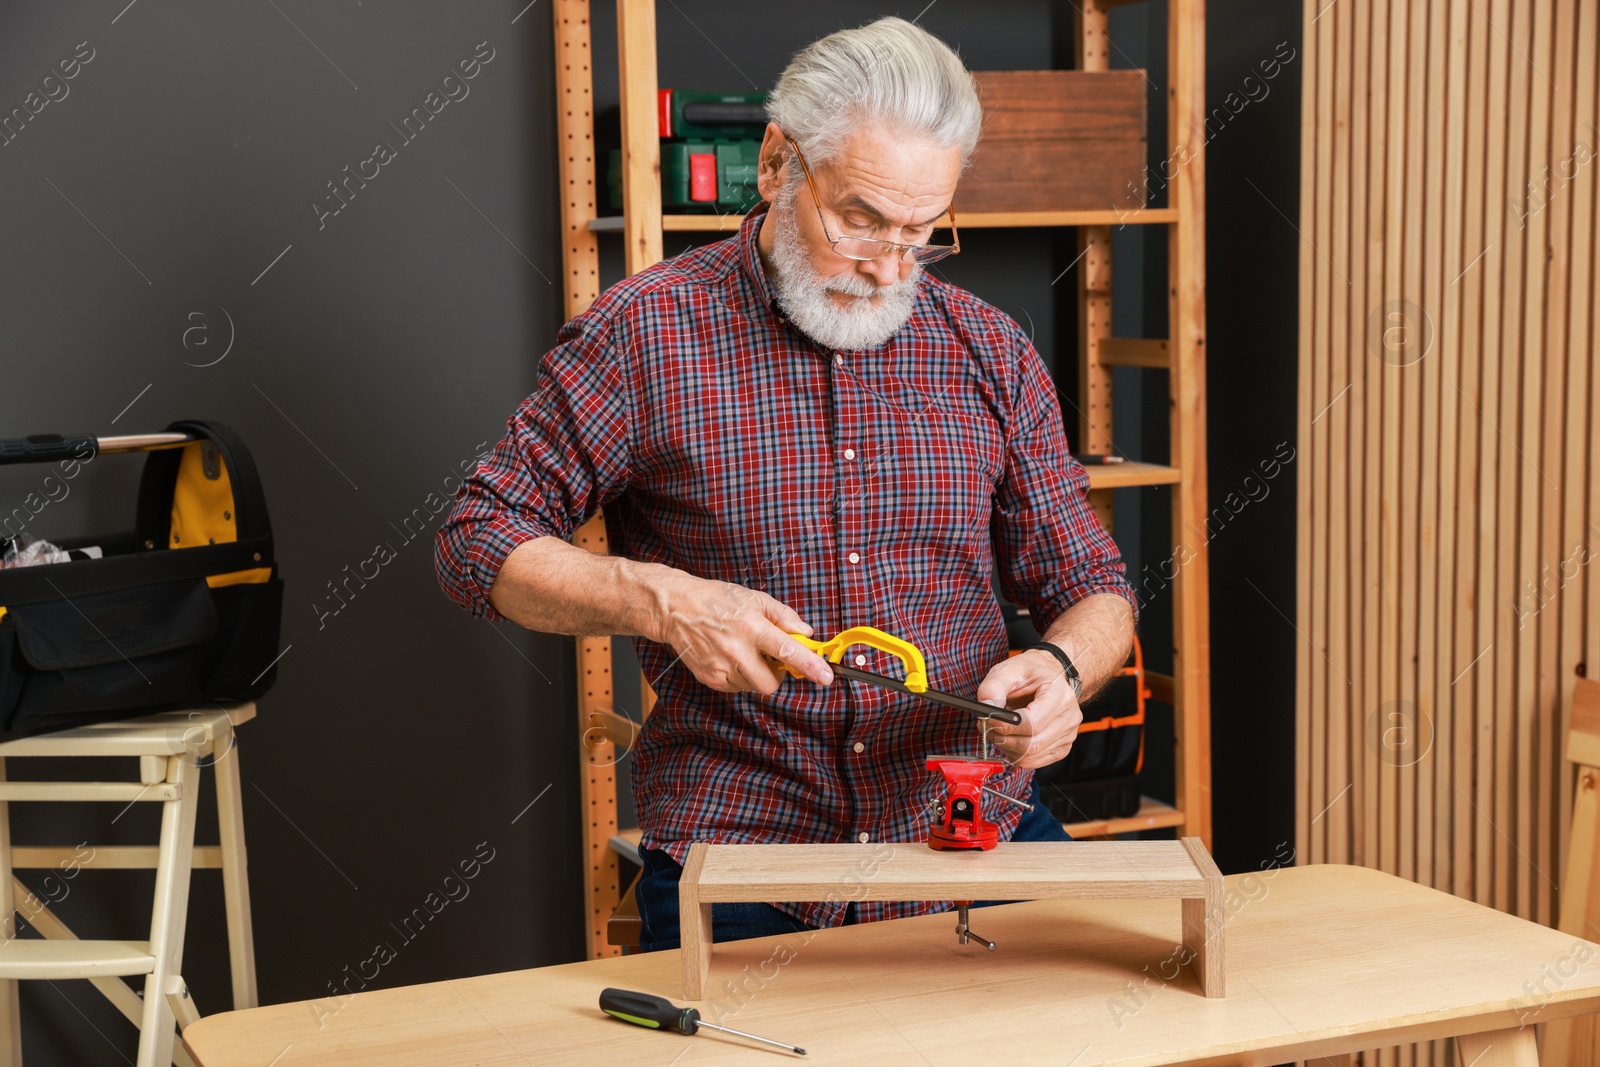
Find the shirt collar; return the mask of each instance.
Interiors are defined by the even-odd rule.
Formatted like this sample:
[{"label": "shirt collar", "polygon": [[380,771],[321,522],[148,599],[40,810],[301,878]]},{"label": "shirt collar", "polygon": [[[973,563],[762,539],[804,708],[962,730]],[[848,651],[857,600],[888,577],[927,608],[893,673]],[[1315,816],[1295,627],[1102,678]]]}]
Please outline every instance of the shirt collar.
[{"label": "shirt collar", "polygon": [[753,295],[754,303],[765,308],[781,323],[787,323],[762,262],[758,245],[758,238],[761,226],[771,204],[763,200],[748,212],[735,239],[738,243],[738,254],[739,262]]}]

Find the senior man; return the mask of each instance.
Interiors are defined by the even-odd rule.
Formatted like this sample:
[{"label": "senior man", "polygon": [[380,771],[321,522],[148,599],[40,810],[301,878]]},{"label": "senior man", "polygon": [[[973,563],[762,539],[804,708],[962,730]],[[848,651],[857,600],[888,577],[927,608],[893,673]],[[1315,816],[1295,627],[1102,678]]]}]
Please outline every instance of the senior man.
[{"label": "senior man", "polygon": [[[934,687],[1021,709],[1022,725],[990,727],[1008,769],[992,786],[1035,805],[1031,815],[1007,804],[990,813],[1005,839],[1067,839],[1039,800],[1031,770],[1065,757],[1082,721],[1079,703],[1120,668],[1130,648],[1136,605],[1117,550],[1086,504],[1087,474],[1070,456],[1050,376],[1019,324],[969,293],[924,273],[928,264],[958,251],[956,224],[936,230],[978,141],[982,113],[972,77],[945,43],[899,18],[824,36],[795,56],[770,95],[757,181],[763,198],[734,236],[676,256],[620,282],[564,327],[503,439],[463,487],[437,541],[437,572],[447,593],[474,614],[552,633],[629,635],[659,699],[633,752],[632,783],[643,834],[639,901],[645,950],[678,946],[677,882],[691,842],[925,842],[941,783],[924,768],[928,753],[979,752],[981,736],[969,715],[834,676],[827,662],[788,635],[828,636],[857,625],[877,626],[920,646]],[[845,890],[833,902],[714,905],[717,941],[947,910],[949,902],[852,902]],[[993,575],[1045,630],[1045,645],[1009,659]],[[572,532],[598,509],[604,514],[613,554],[599,557],[569,544]],[[851,663],[891,675],[898,667],[888,655],[856,647]]]}]

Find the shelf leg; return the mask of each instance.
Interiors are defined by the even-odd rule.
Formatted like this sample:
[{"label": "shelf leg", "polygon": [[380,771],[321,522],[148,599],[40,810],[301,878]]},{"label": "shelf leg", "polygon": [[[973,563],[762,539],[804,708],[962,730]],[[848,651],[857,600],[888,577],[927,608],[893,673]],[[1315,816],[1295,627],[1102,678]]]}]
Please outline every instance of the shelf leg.
[{"label": "shelf leg", "polygon": [[680,908],[680,939],[685,998],[689,1000],[703,1000],[710,963],[713,935],[712,906],[699,901],[699,882],[709,844],[697,843],[692,845],[679,882]]}]

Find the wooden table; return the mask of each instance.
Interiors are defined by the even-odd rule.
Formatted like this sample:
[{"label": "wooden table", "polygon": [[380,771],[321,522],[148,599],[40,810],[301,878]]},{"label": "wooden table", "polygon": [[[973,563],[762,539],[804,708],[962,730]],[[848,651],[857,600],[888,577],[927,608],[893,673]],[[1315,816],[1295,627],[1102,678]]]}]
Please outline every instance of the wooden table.
[{"label": "wooden table", "polygon": [[809,1057],[763,1050],[706,1031],[694,1038],[648,1031],[606,1018],[597,1009],[598,990],[609,985],[673,996],[682,973],[679,952],[662,952],[357,994],[344,1001],[286,1004],[212,1016],[190,1026],[183,1038],[203,1067],[616,1063],[630,1065],[773,1062],[969,1067],[992,1062],[1053,1065],[1262,1064],[1322,1059],[1397,1043],[1453,1036],[1473,1067],[1535,1064],[1534,1022],[1600,1011],[1600,946],[1364,867],[1327,865],[1227,877],[1227,999],[1207,999],[1174,954],[1177,901],[1037,901],[981,910],[981,931],[1000,945],[995,953],[956,944],[953,916],[937,915],[719,945],[707,1000],[696,1002],[707,1020],[804,1046]]}]

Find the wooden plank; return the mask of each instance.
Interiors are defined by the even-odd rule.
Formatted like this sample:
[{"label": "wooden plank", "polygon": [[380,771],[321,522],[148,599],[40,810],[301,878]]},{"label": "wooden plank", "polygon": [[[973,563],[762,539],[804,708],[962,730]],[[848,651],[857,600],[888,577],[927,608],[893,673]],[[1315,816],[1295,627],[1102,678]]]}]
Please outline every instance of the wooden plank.
[{"label": "wooden plank", "polygon": [[[1362,629],[1361,662],[1367,667],[1360,675],[1363,747],[1370,754],[1357,765],[1359,785],[1355,795],[1359,829],[1353,855],[1354,862],[1378,866],[1381,760],[1375,758],[1379,739],[1376,728],[1381,688],[1378,623],[1381,607],[1379,552],[1380,532],[1384,378],[1388,364],[1376,356],[1370,318],[1366,343],[1370,358],[1363,361],[1362,418],[1365,431],[1362,450],[1364,495],[1372,503],[1363,510],[1361,574]],[[1372,64],[1368,104],[1370,137],[1367,182],[1368,213],[1365,238],[1368,249],[1364,303],[1369,315],[1381,314],[1384,298],[1385,235],[1387,231],[1386,179],[1389,143],[1388,70],[1389,0],[1373,0],[1370,30]]]},{"label": "wooden plank", "polygon": [[1194,956],[1190,967],[1207,998],[1225,997],[1225,940],[1223,935],[1225,910],[1223,899],[1224,879],[1214,860],[1197,838],[1185,837],[1181,841],[1194,865],[1207,884],[1204,898],[1185,898],[1181,907],[1185,948]]},{"label": "wooden plank", "polygon": [[639,913],[635,894],[639,879],[642,875],[642,871],[636,874],[633,881],[627,888],[607,924],[607,935],[608,943],[622,948],[639,948],[642,934],[642,919]]},{"label": "wooden plank", "polygon": [[966,211],[1012,211],[1136,209],[1144,206],[1146,76],[1139,70],[1049,70],[1041,71],[974,71],[984,109],[980,145],[956,191],[954,205],[959,222]]},{"label": "wooden plank", "polygon": [[[1400,392],[1402,369],[1391,358],[1383,361],[1383,414],[1380,449],[1382,469],[1379,493],[1386,506],[1380,511],[1380,606],[1375,620],[1379,637],[1379,711],[1381,716],[1400,699],[1399,643],[1400,547],[1399,539],[1400,485]],[[1402,266],[1405,193],[1406,101],[1407,32],[1406,5],[1392,2],[1389,13],[1389,74],[1384,251],[1383,329],[1388,330],[1396,313],[1404,318]],[[1380,828],[1375,850],[1381,870],[1399,872],[1397,817],[1400,805],[1398,771],[1392,759],[1382,759],[1379,775]],[[1379,729],[1389,725],[1380,716]]]},{"label": "wooden plank", "polygon": [[700,900],[699,887],[710,844],[694,842],[681,872],[679,887],[680,911],[680,949],[684,996],[691,1000],[702,1000],[710,961],[713,933],[712,904]]},{"label": "wooden plank", "polygon": [[[1516,585],[1519,596],[1526,582],[1537,582],[1540,560],[1541,473],[1539,467],[1543,396],[1542,350],[1547,212],[1534,212],[1521,232],[1526,243],[1519,289],[1522,307],[1519,363],[1522,374],[1520,431],[1511,434],[1518,443],[1518,487]],[[1515,708],[1517,724],[1516,783],[1513,806],[1516,839],[1528,844],[1516,858],[1506,857],[1514,872],[1515,914],[1534,920],[1538,912],[1534,868],[1538,851],[1536,789],[1539,701],[1539,616],[1517,630]],[[1550,94],[1548,84],[1534,66],[1548,62],[1549,4],[1535,4],[1530,25],[1513,32],[1513,41],[1520,41],[1522,57],[1537,57],[1525,62],[1527,99],[1526,179],[1532,181],[1548,159]]]},{"label": "wooden plank", "polygon": [[[30,894],[13,875],[10,861],[13,845],[9,805],[0,799],[0,949],[9,949],[18,938],[19,931],[16,919],[20,906],[28,902]],[[16,978],[0,979],[0,1063],[7,1067],[23,1067],[19,987]],[[0,783],[8,780],[5,756],[0,755]]]},{"label": "wooden plank", "polygon": [[1123,366],[1166,369],[1170,367],[1170,347],[1166,339],[1118,338],[1108,336],[1100,340],[1099,353],[1101,363],[1106,366]]},{"label": "wooden plank", "polygon": [[1530,1028],[1518,1028],[1464,1036],[1456,1039],[1461,1065],[1474,1067],[1538,1067],[1539,1062],[1535,1031]]},{"label": "wooden plank", "polygon": [[1077,451],[1092,454],[1116,454],[1112,425],[1112,380],[1110,370],[1100,360],[1099,342],[1111,333],[1111,252],[1109,227],[1084,227],[1079,230],[1079,255],[1077,267],[1079,274],[1079,426],[1074,446]]},{"label": "wooden plank", "polygon": [[[1419,359],[1402,367],[1399,376],[1401,421],[1396,427],[1399,449],[1397,570],[1399,575],[1397,643],[1399,674],[1395,696],[1408,715],[1417,716],[1417,612],[1421,558],[1419,520],[1421,461],[1420,419],[1421,375],[1427,359],[1413,356],[1418,329],[1425,330],[1429,311],[1423,289],[1423,225],[1426,208],[1423,179],[1428,122],[1427,105],[1427,5],[1408,5],[1406,124],[1406,140],[1400,296],[1409,305],[1404,313],[1412,319],[1404,359]],[[1398,868],[1390,868],[1406,878],[1416,879],[1417,766],[1407,751],[1394,770],[1398,788],[1397,841]],[[1411,1049],[1401,1049],[1401,1063],[1409,1063]]]},{"label": "wooden plank", "polygon": [[[1482,275],[1482,373],[1479,397],[1481,489],[1478,526],[1482,529],[1475,603],[1498,602],[1503,537],[1499,528],[1503,438],[1498,430],[1500,400],[1509,361],[1504,360],[1504,279],[1510,252],[1505,230],[1506,216],[1500,205],[1505,204],[1508,130],[1506,122],[1487,122],[1484,254],[1479,270]],[[1475,775],[1474,900],[1489,906],[1502,899],[1495,860],[1494,799],[1503,755],[1506,751],[1500,697],[1506,650],[1498,647],[1506,612],[1478,611],[1476,645],[1481,655],[1473,669],[1476,682],[1475,709],[1478,743]],[[1510,0],[1495,0],[1487,13],[1474,12],[1472,33],[1484,41],[1488,54],[1487,115],[1503,115],[1508,104],[1510,41],[1495,25],[1508,14]]]},{"label": "wooden plank", "polygon": [[[1434,349],[1423,361],[1424,447],[1430,454],[1425,461],[1422,504],[1423,548],[1419,646],[1424,657],[1418,671],[1419,709],[1432,717],[1428,751],[1420,754],[1418,766],[1419,823],[1417,833],[1419,877],[1436,888],[1451,890],[1451,817],[1455,802],[1449,787],[1454,719],[1449,673],[1455,621],[1447,603],[1454,577],[1457,401],[1454,384],[1459,376],[1458,289],[1454,281],[1459,272],[1461,214],[1460,143],[1464,128],[1461,76],[1467,62],[1461,4],[1432,4],[1429,13],[1429,114],[1446,118],[1429,124],[1425,282],[1426,300],[1435,318]],[[1449,1052],[1442,1041],[1418,1049],[1418,1063],[1444,1065]]]},{"label": "wooden plank", "polygon": [[[937,851],[922,843],[838,844],[713,844],[706,848],[695,895],[700,902],[857,900],[872,901],[983,899],[1142,899],[1206,895],[1208,873],[1198,868],[1189,847],[1178,841],[1056,842],[1005,842],[988,851]],[[687,865],[682,880],[690,880]]]},{"label": "wooden plank", "polygon": [[[1562,881],[1559,929],[1576,937],[1586,939],[1592,934],[1591,924],[1600,919],[1600,872],[1596,868],[1600,855],[1600,774],[1593,765],[1578,767],[1577,786],[1572,816],[1573,834],[1567,869]],[[1549,1063],[1588,1067],[1596,1062],[1596,1035],[1595,1018],[1553,1021],[1546,1024],[1545,1055]]]},{"label": "wooden plank", "polygon": [[1174,681],[1171,675],[1153,671],[1146,671],[1146,681],[1151,700],[1168,705],[1173,704]]},{"label": "wooden plank", "polygon": [[1147,796],[1142,796],[1139,810],[1131,816],[1085,822],[1063,823],[1064,830],[1075,839],[1110,837],[1119,834],[1146,830],[1183,827],[1185,823],[1185,814],[1171,805]]},{"label": "wooden plank", "polygon": [[1589,766],[1600,767],[1600,697],[1596,697],[1596,690],[1600,688],[1600,682],[1580,678],[1575,685],[1575,694],[1571,709],[1571,722],[1564,756],[1568,761]]},{"label": "wooden plank", "polygon": [[68,801],[109,802],[162,802],[179,799],[183,788],[177,783],[160,783],[152,785],[116,782],[69,782],[12,781],[0,783],[0,800],[12,802],[45,802]]},{"label": "wooden plank", "polygon": [[[1590,253],[1593,258],[1588,268],[1588,283],[1574,299],[1574,306],[1585,305],[1587,333],[1581,354],[1589,360],[1588,381],[1590,426],[1600,415],[1600,370],[1592,365],[1596,348],[1600,346],[1600,241],[1595,241]],[[1600,569],[1591,561],[1585,565],[1582,586],[1574,590],[1574,599],[1582,599],[1584,625],[1582,671],[1574,666],[1574,673],[1592,679],[1600,676]],[[1600,529],[1600,467],[1597,463],[1591,429],[1591,440],[1585,447],[1587,498],[1584,516],[1587,530]],[[1596,175],[1597,162],[1593,160],[1585,167],[1579,186],[1590,221],[1589,233],[1600,218],[1600,176]],[[1589,38],[1583,45],[1588,61],[1579,68],[1586,72],[1585,87],[1591,86],[1596,64],[1590,49],[1597,35],[1595,5],[1585,5],[1582,25]],[[1597,87],[1584,95],[1584,106],[1590,115],[1600,116],[1600,102],[1596,96]],[[1591,118],[1586,127],[1592,132],[1598,122]],[[1600,149],[1600,145],[1590,144],[1591,151]],[[1590,543],[1591,553],[1600,547]]]},{"label": "wooden plank", "polygon": [[[1585,490],[1592,475],[1588,467],[1594,439],[1582,429],[1590,419],[1589,396],[1594,344],[1589,329],[1594,249],[1594,136],[1597,120],[1596,65],[1600,60],[1600,17],[1595,3],[1580,3],[1573,38],[1575,49],[1575,97],[1569,158],[1578,169],[1570,188],[1572,208],[1570,220],[1571,248],[1566,327],[1567,370],[1565,420],[1567,425],[1563,504],[1563,558],[1562,562],[1561,647],[1563,715],[1561,737],[1565,737],[1576,718],[1579,694],[1591,684],[1580,678],[1569,695],[1566,680],[1576,676],[1584,659],[1586,565],[1579,563],[1584,557],[1579,546],[1589,546],[1588,524],[1600,518],[1590,512]],[[1577,768],[1563,760],[1558,781],[1558,845],[1574,842],[1574,808],[1565,802],[1575,794]],[[1570,861],[1563,851],[1562,871],[1569,869]],[[1568,561],[1578,568],[1569,580]],[[1587,1048],[1594,1049],[1592,1024]],[[1564,889],[1561,900],[1564,911],[1567,896]],[[1558,171],[1565,178],[1565,166]]]},{"label": "wooden plank", "polygon": [[558,175],[561,188],[561,219],[563,234],[564,307],[568,319],[584,311],[599,296],[598,245],[587,225],[596,212],[595,153],[593,130],[593,84],[588,0],[555,0],[552,7],[555,33],[555,70],[557,98]]},{"label": "wooden plank", "polygon": [[[1086,226],[1078,231],[1078,452],[1094,454],[1118,454],[1112,438],[1112,378],[1109,367],[1100,361],[1099,342],[1110,337],[1110,226]],[[1115,519],[1109,492],[1089,499],[1103,526],[1112,531]]]},{"label": "wooden plank", "polygon": [[[1078,310],[1078,430],[1075,437],[1079,451],[1091,454],[1115,454],[1112,421],[1112,374],[1101,358],[1099,343],[1111,335],[1112,321],[1111,300],[1112,262],[1109,226],[1085,226],[1078,230],[1077,280]],[[1081,71],[1092,74],[1109,74],[1108,27],[1106,9],[1096,2],[1086,2],[1078,12],[1076,44]],[[1111,493],[1097,493],[1089,500],[1102,525],[1110,532],[1115,526]],[[1143,175],[1142,160],[1134,168]]]},{"label": "wooden plank", "polygon": [[1178,468],[1129,460],[1125,462],[1112,464],[1097,464],[1086,467],[1091,489],[1138,488],[1180,484],[1183,480],[1183,474]]},{"label": "wooden plank", "polygon": [[[1333,797],[1327,778],[1326,748],[1328,692],[1330,674],[1326,648],[1328,581],[1326,522],[1329,498],[1327,479],[1330,446],[1327,420],[1314,418],[1310,425],[1309,446],[1302,464],[1311,488],[1312,504],[1301,520],[1310,529],[1310,560],[1309,613],[1302,631],[1310,645],[1311,736],[1317,738],[1310,763],[1312,807],[1320,813]],[[1310,370],[1311,410],[1321,413],[1328,407],[1331,394],[1328,377],[1332,362],[1332,320],[1333,290],[1338,283],[1332,265],[1319,254],[1316,267],[1313,313],[1314,345]],[[1314,215],[1307,233],[1316,249],[1331,249],[1334,192],[1331,177],[1335,121],[1320,121],[1314,129],[1318,177]],[[1314,88],[1320,115],[1331,116],[1335,109],[1336,74],[1342,65],[1335,50],[1335,18],[1327,18],[1309,29],[1315,32],[1315,46],[1326,61],[1319,64]],[[1325,862],[1325,824],[1314,823],[1308,858],[1312,863]]]},{"label": "wooden plank", "polygon": [[[959,212],[959,223],[962,230],[1001,228],[1073,227],[1095,225],[1163,225],[1176,221],[1178,212],[1169,208],[1119,209],[1051,210],[1020,212]],[[664,232],[735,232],[742,225],[745,216],[741,214],[665,214],[661,220]],[[588,220],[586,227],[594,233],[621,233],[625,230],[623,216],[604,216]],[[948,225],[948,216],[941,216],[935,226]]]},{"label": "wooden plank", "polygon": [[[556,50],[557,128],[563,238],[564,306],[569,319],[585,311],[599,295],[598,250],[596,239],[587,224],[596,211],[594,182],[593,83],[588,0],[556,0],[552,7]],[[591,729],[611,703],[611,651],[609,637],[576,641],[576,669],[579,682],[580,790],[586,942],[589,959],[618,954],[606,941],[605,924],[621,890],[617,860],[606,843],[616,828],[615,752],[603,734]],[[603,519],[597,514],[578,530],[572,543],[602,555],[607,550]]]},{"label": "wooden plank", "polygon": [[[1311,856],[1311,830],[1318,799],[1311,791],[1311,765],[1315,736],[1311,728],[1310,652],[1304,641],[1295,641],[1296,712],[1296,776],[1295,812],[1296,854]],[[1314,366],[1314,275],[1318,265],[1309,241],[1299,241],[1299,372],[1297,376],[1297,455],[1310,455],[1310,429],[1313,416],[1310,385]],[[1313,229],[1318,167],[1313,145],[1319,104],[1314,89],[1320,52],[1310,40],[1303,43],[1304,65],[1301,117],[1301,187],[1299,225],[1302,234]],[[1296,522],[1296,625],[1305,630],[1311,610],[1310,523]],[[1308,478],[1297,478],[1297,513],[1300,517],[1311,515],[1312,490]],[[1315,15],[1315,0],[1304,0],[1303,21],[1307,26]]]},{"label": "wooden plank", "polygon": [[[1565,558],[1563,519],[1565,460],[1567,368],[1566,305],[1570,254],[1571,189],[1553,187],[1547,210],[1543,296],[1536,310],[1541,323],[1541,345],[1529,351],[1542,354],[1541,431],[1537,456],[1540,532],[1538,585],[1544,597],[1538,617],[1537,702],[1537,774],[1530,783],[1535,812],[1536,845],[1530,859],[1540,874],[1533,882],[1538,922],[1553,926],[1557,916],[1556,883],[1563,848],[1557,836],[1562,819],[1556,812],[1571,801],[1557,794],[1562,775],[1564,687],[1570,693],[1570,673],[1563,679],[1560,661],[1564,596],[1560,584],[1561,559]],[[1546,26],[1540,65],[1551,78],[1539,78],[1548,100],[1548,141],[1541,168],[1555,182],[1561,160],[1572,156],[1575,23],[1574,0],[1556,0],[1543,6]],[[1581,434],[1581,424],[1570,429]]]},{"label": "wooden plank", "polygon": [[619,71],[626,272],[632,275],[662,259],[659,127],[657,112],[657,68],[655,18],[655,0],[617,0],[618,66]]},{"label": "wooden plank", "polygon": [[[1323,759],[1323,799],[1318,810],[1329,809],[1350,783],[1346,724],[1350,715],[1352,669],[1348,647],[1347,560],[1344,534],[1349,493],[1346,405],[1332,401],[1343,394],[1350,381],[1353,337],[1360,337],[1361,324],[1352,325],[1353,284],[1350,279],[1352,243],[1350,239],[1352,124],[1354,86],[1352,37],[1354,5],[1327,12],[1333,25],[1334,51],[1332,156],[1327,164],[1332,173],[1331,189],[1330,340],[1323,395],[1317,406],[1325,439],[1316,470],[1323,476],[1323,506],[1313,535],[1326,541],[1320,583],[1325,590],[1322,635],[1328,661],[1324,672],[1325,742],[1319,746]],[[1331,817],[1324,815],[1313,861],[1331,862],[1338,847]]]},{"label": "wooden plank", "polygon": [[[589,959],[618,954],[605,940],[605,925],[620,896],[621,886],[617,854],[609,847],[609,839],[617,831],[617,793],[614,746],[597,731],[591,733],[596,717],[613,702],[610,652],[611,638],[582,638],[576,641],[580,690],[579,706],[585,730],[580,747],[580,805],[585,853],[584,876]],[[598,519],[585,526],[574,542],[596,552],[595,544],[604,545],[603,528]],[[592,527],[599,527],[585,538],[581,534]]]},{"label": "wooden plank", "polygon": [[1369,503],[1364,484],[1365,413],[1363,400],[1372,359],[1367,339],[1371,324],[1366,292],[1368,204],[1367,189],[1370,146],[1371,0],[1358,0],[1352,6],[1352,18],[1349,189],[1349,351],[1345,392],[1333,410],[1338,412],[1341,448],[1336,460],[1342,465],[1346,479],[1341,549],[1335,553],[1341,573],[1333,579],[1344,592],[1344,617],[1339,624],[1345,636],[1340,669],[1349,678],[1342,727],[1344,749],[1341,761],[1350,790],[1335,803],[1330,797],[1326,812],[1329,862],[1355,862],[1355,838],[1361,809],[1361,780],[1373,754],[1366,744],[1366,714],[1358,681],[1370,673],[1357,666],[1363,640],[1361,546],[1363,542],[1363,514]]},{"label": "wooden plank", "polygon": [[[1203,114],[1205,103],[1205,6],[1203,0],[1170,0],[1168,19],[1169,99],[1168,142],[1179,165],[1170,187],[1169,203],[1179,211],[1179,221],[1169,229],[1169,321],[1174,366],[1170,374],[1172,461],[1185,474],[1176,491],[1173,507],[1173,544],[1183,543],[1193,531],[1203,529],[1207,506],[1205,311],[1205,171]],[[1206,539],[1194,545],[1191,559],[1174,582],[1174,674],[1177,684],[1175,722],[1179,748],[1176,761],[1178,805],[1186,814],[1186,830],[1211,846],[1211,728],[1209,550]]]},{"label": "wooden plank", "polygon": [[[620,746],[624,752],[629,750],[637,738],[640,724],[631,719],[610,709],[601,708],[591,716],[587,730],[597,731],[612,746]],[[587,736],[585,740],[586,745],[592,742]],[[598,744],[599,737],[591,739]]]},{"label": "wooden plank", "polygon": [[[1501,296],[1505,306],[1500,323],[1500,396],[1502,444],[1498,451],[1497,494],[1499,504],[1496,573],[1491,602],[1514,604],[1519,593],[1518,538],[1520,456],[1515,427],[1520,417],[1521,374],[1522,290],[1524,271],[1524,235],[1509,214],[1501,214],[1506,253]],[[1508,835],[1518,834],[1513,809],[1517,745],[1527,740],[1518,726],[1517,665],[1519,640],[1512,612],[1496,612],[1496,750],[1494,806],[1490,819]],[[1510,22],[1490,20],[1507,38],[1514,57],[1507,71],[1506,184],[1518,194],[1526,189],[1529,68],[1520,59],[1527,54],[1531,35],[1527,7],[1513,7]],[[1500,840],[1494,840],[1494,907],[1516,914],[1517,903],[1513,856]]]},{"label": "wooden plank", "polygon": [[[70,865],[85,869],[152,869],[156,866],[157,850],[156,846],[112,846],[96,845],[85,855],[82,846],[15,846],[12,851],[12,866],[16,869],[68,869]],[[219,869],[223,866],[220,846],[194,846],[192,867],[199,869]]]},{"label": "wooden plank", "polygon": [[[1451,288],[1458,288],[1460,349],[1457,387],[1453,399],[1458,409],[1457,513],[1462,524],[1476,524],[1479,518],[1482,461],[1479,440],[1485,431],[1481,421],[1484,293],[1482,260],[1485,253],[1484,190],[1486,167],[1485,125],[1475,118],[1485,113],[1487,93],[1487,28],[1471,9],[1458,13],[1466,25],[1468,63],[1464,91],[1465,154],[1462,164],[1464,208],[1458,271]],[[1470,536],[1465,529],[1458,540],[1451,612],[1455,620],[1455,643],[1449,666],[1456,727],[1451,741],[1453,774],[1451,779],[1453,888],[1458,895],[1478,900],[1479,886],[1474,863],[1473,832],[1480,820],[1475,818],[1471,791],[1478,743],[1479,641],[1485,613],[1477,611],[1481,536]]]},{"label": "wooden plank", "polygon": [[[1444,541],[1440,528],[1440,498],[1443,484],[1440,403],[1441,369],[1454,360],[1456,354],[1443,348],[1442,314],[1446,281],[1444,270],[1446,197],[1444,179],[1446,160],[1445,124],[1436,119],[1449,113],[1446,84],[1449,62],[1444,3],[1428,5],[1424,43],[1427,53],[1423,115],[1434,117],[1423,125],[1425,136],[1419,137],[1423,151],[1420,300],[1432,320],[1432,346],[1415,366],[1421,411],[1417,542],[1416,715],[1412,753],[1416,810],[1414,830],[1415,876],[1420,883],[1438,887],[1434,866],[1437,835],[1435,808],[1435,771],[1440,759],[1436,732],[1447,724],[1436,684],[1442,629],[1448,633],[1448,616],[1441,618],[1436,610]],[[1427,1062],[1430,1050],[1418,1049],[1419,1062]]]}]

